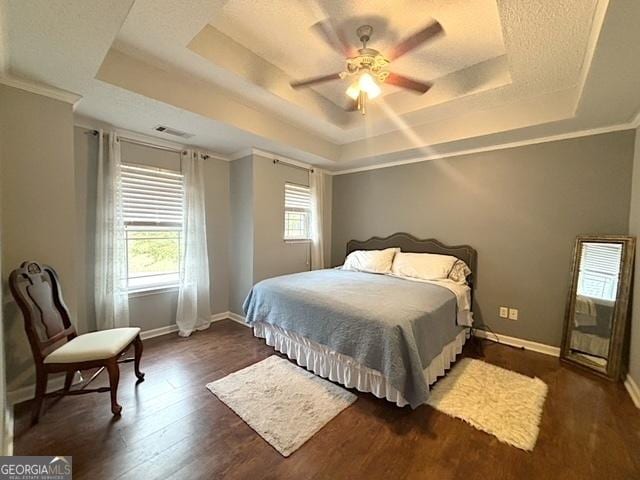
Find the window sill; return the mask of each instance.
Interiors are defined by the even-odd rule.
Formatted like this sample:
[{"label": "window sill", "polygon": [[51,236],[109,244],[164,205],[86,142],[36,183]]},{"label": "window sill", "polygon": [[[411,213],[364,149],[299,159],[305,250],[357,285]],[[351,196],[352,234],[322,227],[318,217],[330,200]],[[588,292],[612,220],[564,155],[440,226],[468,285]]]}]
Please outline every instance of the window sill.
[{"label": "window sill", "polygon": [[148,287],[138,288],[134,290],[130,290],[128,293],[129,298],[133,298],[143,296],[158,294],[173,292],[179,290],[180,286],[176,284],[177,285],[168,285],[152,286]]},{"label": "window sill", "polygon": [[309,239],[284,239],[284,243],[291,244],[307,244],[311,243],[311,240]]}]

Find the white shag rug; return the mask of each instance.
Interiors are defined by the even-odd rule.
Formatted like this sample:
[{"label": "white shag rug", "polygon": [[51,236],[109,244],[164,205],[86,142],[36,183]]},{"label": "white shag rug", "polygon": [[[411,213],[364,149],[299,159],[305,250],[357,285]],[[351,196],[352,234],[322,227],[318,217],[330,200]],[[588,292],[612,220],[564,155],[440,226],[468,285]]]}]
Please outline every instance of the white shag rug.
[{"label": "white shag rug", "polygon": [[477,360],[464,358],[443,378],[438,381],[431,391],[427,403],[436,409],[446,414],[463,420],[478,429],[493,435],[503,442],[527,451],[533,450],[539,433],[539,425],[547,392],[547,386],[542,380],[526,376]]},{"label": "white shag rug", "polygon": [[340,412],[356,401],[356,395],[305,370],[280,357],[273,355],[268,358],[211,383],[207,384],[207,388],[236,413],[254,430],[280,453],[287,458]]}]

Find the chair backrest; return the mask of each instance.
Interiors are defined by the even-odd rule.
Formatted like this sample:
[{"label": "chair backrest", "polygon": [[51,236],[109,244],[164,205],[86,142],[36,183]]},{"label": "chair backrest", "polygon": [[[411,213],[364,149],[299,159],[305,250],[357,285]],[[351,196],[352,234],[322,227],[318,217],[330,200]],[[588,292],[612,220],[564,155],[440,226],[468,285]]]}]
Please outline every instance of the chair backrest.
[{"label": "chair backrest", "polygon": [[9,281],[10,290],[23,315],[25,329],[36,363],[41,363],[44,358],[61,344],[77,336],[75,329],[71,323],[69,313],[62,297],[62,292],[58,276],[54,269],[34,261],[25,261],[10,274]]}]

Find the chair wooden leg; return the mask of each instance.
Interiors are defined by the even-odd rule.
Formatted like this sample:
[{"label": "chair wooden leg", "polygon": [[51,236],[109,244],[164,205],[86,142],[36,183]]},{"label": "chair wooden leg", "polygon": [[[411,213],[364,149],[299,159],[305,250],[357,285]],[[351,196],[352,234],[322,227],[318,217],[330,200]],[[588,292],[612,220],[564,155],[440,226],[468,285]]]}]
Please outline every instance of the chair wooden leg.
[{"label": "chair wooden leg", "polygon": [[122,408],[117,402],[117,392],[119,381],[119,376],[120,376],[118,363],[116,357],[107,361],[106,365],[105,365],[109,375],[110,388],[111,404],[111,410],[114,416],[118,416],[121,414]]},{"label": "chair wooden leg", "polygon": [[40,414],[42,409],[42,405],[46,394],[48,375],[46,371],[37,368],[36,373],[36,388],[33,408],[32,413],[31,425],[34,425],[38,423]]},{"label": "chair wooden leg", "polygon": [[75,371],[68,371],[66,373],[64,385],[64,391],[67,392],[70,390],[75,375]]},{"label": "chair wooden leg", "polygon": [[140,361],[142,356],[143,350],[143,344],[141,339],[139,335],[134,339],[134,369],[136,377],[141,381],[144,379],[144,373],[140,371]]}]

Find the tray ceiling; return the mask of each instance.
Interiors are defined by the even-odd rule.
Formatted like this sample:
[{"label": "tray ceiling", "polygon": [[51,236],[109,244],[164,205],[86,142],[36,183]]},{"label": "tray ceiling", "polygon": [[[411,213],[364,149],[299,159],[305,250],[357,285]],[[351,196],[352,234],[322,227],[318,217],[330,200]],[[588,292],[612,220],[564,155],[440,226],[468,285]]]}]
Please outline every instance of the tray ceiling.
[{"label": "tray ceiling", "polygon": [[[359,49],[361,45],[355,32],[360,25],[369,24],[375,28],[369,46],[385,53],[403,39],[422,28],[434,18],[445,27],[446,35],[392,62],[392,71],[417,79],[434,81],[439,78],[506,53],[497,6],[495,0],[406,0],[399,2],[384,0],[372,0],[360,2],[299,2],[288,0],[272,0],[268,2],[258,2],[251,0],[216,1],[210,25],[273,65],[279,68],[292,78],[304,78],[345,70],[345,59],[329,47],[311,28],[316,22],[328,18],[345,34],[350,44]],[[340,106],[346,102],[345,90],[348,85],[346,79],[315,87],[316,91]],[[402,90],[386,84],[381,95],[386,95]],[[402,92],[414,96],[412,92]]]},{"label": "tray ceiling", "polygon": [[[75,108],[78,114],[148,134],[158,123],[196,134],[190,141],[197,146],[227,154],[252,146],[324,166],[335,170],[469,149],[471,144],[482,145],[623,123],[634,117],[640,105],[640,49],[635,26],[640,19],[640,2],[612,2],[605,0],[396,0],[333,1],[329,0],[116,0],[105,2],[31,0],[27,2],[0,1],[0,74],[34,80],[84,96]],[[370,45],[383,51],[435,17],[448,34],[392,63],[394,72],[435,81],[434,87],[422,96],[384,85],[384,95],[372,103],[367,117],[343,111],[344,83],[297,91],[288,86],[292,79],[339,71],[344,61],[309,30],[313,23],[327,17],[355,38],[354,28],[365,22],[376,28]]]}]

